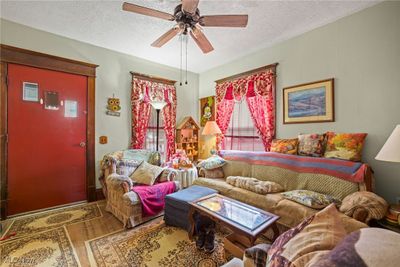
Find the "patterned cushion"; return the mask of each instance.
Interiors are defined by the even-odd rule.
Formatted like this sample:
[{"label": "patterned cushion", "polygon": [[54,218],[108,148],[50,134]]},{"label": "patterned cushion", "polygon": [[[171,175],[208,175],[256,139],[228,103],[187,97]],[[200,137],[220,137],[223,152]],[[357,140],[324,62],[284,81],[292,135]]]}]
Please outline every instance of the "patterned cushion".
[{"label": "patterned cushion", "polygon": [[315,134],[300,134],[298,137],[299,142],[298,147],[298,154],[301,155],[306,156],[319,157],[323,156],[324,151],[325,135]]},{"label": "patterned cushion", "polygon": [[364,267],[381,266],[399,266],[400,260],[399,246],[400,242],[400,235],[394,232],[385,229],[375,228],[364,228],[347,235],[337,246],[318,261],[311,266],[316,267],[339,266],[343,267],[360,266]]},{"label": "patterned cushion", "polygon": [[327,139],[327,143],[325,152],[324,157],[329,158],[336,158],[354,161],[361,161],[362,151],[364,141],[367,135],[366,133],[342,133],[326,132]]},{"label": "patterned cushion", "polygon": [[316,256],[317,252],[329,250],[333,249],[343,238],[347,234],[340,220],[340,215],[335,206],[336,205],[331,204],[323,210],[313,215],[295,227],[285,232],[277,238],[268,251],[268,262],[267,266],[272,267],[305,266]]},{"label": "patterned cushion", "polygon": [[363,222],[368,223],[372,219],[379,220],[385,217],[388,207],[388,203],[384,199],[377,195],[371,192],[365,191],[361,191],[359,192],[355,192],[347,196],[343,199],[341,207],[340,206],[340,211],[349,216],[354,217],[355,212],[361,209],[366,211],[367,215]]},{"label": "patterned cushion", "polygon": [[315,209],[322,209],[333,203],[339,206],[341,202],[340,200],[335,198],[335,197],[318,193],[313,191],[305,190],[292,190],[294,191],[290,191],[282,193],[282,194],[285,198],[296,202]]},{"label": "patterned cushion", "polygon": [[161,167],[150,164],[145,161],[142,162],[142,163],[131,176],[130,178],[136,183],[140,184],[153,185],[155,182],[158,176],[162,173],[163,169]]},{"label": "patterned cushion", "polygon": [[265,194],[272,193],[281,192],[283,191],[283,187],[277,183],[269,181],[261,181],[255,178],[238,176],[229,176],[226,180],[227,183],[237,187],[241,188],[260,194]]},{"label": "patterned cushion", "polygon": [[298,144],[298,140],[297,138],[295,139],[274,139],[272,142],[270,151],[273,152],[296,155],[297,153]]},{"label": "patterned cushion", "polygon": [[203,168],[209,170],[215,169],[221,167],[226,164],[226,161],[224,159],[217,155],[213,155],[207,159],[202,161],[198,164],[198,167]]},{"label": "patterned cushion", "polygon": [[209,170],[202,168],[199,171],[199,176],[203,177],[212,178],[224,178],[224,173],[222,167],[220,167],[215,169]]},{"label": "patterned cushion", "polygon": [[120,175],[122,175],[131,176],[132,174],[141,163],[141,161],[133,160],[128,160],[120,159],[122,160],[118,160],[116,166],[116,173]]}]

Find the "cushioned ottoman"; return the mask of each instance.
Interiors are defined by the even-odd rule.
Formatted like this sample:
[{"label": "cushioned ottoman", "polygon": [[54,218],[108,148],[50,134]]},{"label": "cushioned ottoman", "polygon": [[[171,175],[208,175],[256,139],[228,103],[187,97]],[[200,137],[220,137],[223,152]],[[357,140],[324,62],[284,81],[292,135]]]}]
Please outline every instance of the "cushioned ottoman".
[{"label": "cushioned ottoman", "polygon": [[170,194],[165,197],[165,211],[164,220],[167,225],[179,227],[188,230],[189,226],[188,214],[190,206],[189,202],[191,202],[199,198],[212,194],[217,193],[217,191],[213,189],[205,187],[195,185],[190,187],[174,193]]}]

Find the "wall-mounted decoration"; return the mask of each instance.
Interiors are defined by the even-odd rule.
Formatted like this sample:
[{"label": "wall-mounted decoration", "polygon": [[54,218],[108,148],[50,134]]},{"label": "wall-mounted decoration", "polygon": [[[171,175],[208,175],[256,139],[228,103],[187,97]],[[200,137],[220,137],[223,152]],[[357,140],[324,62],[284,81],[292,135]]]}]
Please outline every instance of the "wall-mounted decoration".
[{"label": "wall-mounted decoration", "polygon": [[39,93],[38,91],[39,87],[37,83],[25,82],[23,82],[23,100],[25,101],[38,102],[39,100]]},{"label": "wall-mounted decoration", "polygon": [[64,116],[66,117],[70,117],[74,118],[77,117],[78,112],[77,108],[78,109],[77,105],[78,105],[77,101],[67,100],[65,100],[65,109]]},{"label": "wall-mounted decoration", "polygon": [[210,121],[215,121],[215,107],[216,109],[215,102],[215,96],[208,96],[210,97],[205,97],[200,99],[200,126],[203,127],[204,127],[207,121],[212,120]]},{"label": "wall-mounted decoration", "polygon": [[334,121],[334,79],[328,79],[326,80],[318,81],[310,83],[302,84],[284,88],[283,91],[283,124],[298,123],[323,122],[330,122]]},{"label": "wall-mounted decoration", "polygon": [[113,96],[112,98],[108,98],[106,115],[116,116],[120,117],[120,111],[121,109],[120,104],[120,100],[119,98],[115,98],[113,94]]},{"label": "wall-mounted decoration", "polygon": [[44,103],[44,108],[48,110],[58,110],[60,105],[58,92],[51,91],[47,91],[45,92]]},{"label": "wall-mounted decoration", "polygon": [[100,136],[99,139],[99,143],[102,144],[107,144],[108,142],[108,137],[106,136]]}]

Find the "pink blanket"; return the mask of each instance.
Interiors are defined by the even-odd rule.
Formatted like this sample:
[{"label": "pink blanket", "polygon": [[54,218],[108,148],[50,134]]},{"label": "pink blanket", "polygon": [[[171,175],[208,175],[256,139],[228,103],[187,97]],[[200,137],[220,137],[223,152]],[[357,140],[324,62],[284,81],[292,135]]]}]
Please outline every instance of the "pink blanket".
[{"label": "pink blanket", "polygon": [[151,186],[145,185],[136,186],[132,187],[133,191],[138,194],[141,201],[142,207],[142,216],[145,217],[149,216],[153,216],[157,214],[163,210],[165,205],[165,196],[174,192],[175,192],[175,182],[164,182],[162,183],[155,184]]}]

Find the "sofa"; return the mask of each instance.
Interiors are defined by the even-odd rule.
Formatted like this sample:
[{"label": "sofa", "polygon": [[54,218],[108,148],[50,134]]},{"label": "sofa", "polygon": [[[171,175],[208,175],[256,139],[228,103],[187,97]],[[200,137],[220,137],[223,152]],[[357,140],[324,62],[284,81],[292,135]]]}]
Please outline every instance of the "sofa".
[{"label": "sofa", "polygon": [[[134,184],[131,178],[129,177],[142,161],[145,161],[153,165],[161,165],[160,156],[159,152],[144,150],[127,149],[114,152],[105,155],[101,163],[102,176],[99,178],[106,201],[106,211],[110,212],[123,223],[125,228],[130,228],[157,217],[163,214],[163,211],[153,216],[143,216],[141,201],[137,193],[132,190]],[[177,173],[171,169],[165,168],[160,176],[161,176],[167,181],[173,181]],[[174,181],[175,185],[175,191],[179,191],[181,186],[178,181]]]},{"label": "sofa", "polygon": [[[281,233],[295,226],[308,217],[316,213],[319,210],[314,209],[284,198],[280,193],[258,194],[245,189],[236,187],[226,182],[227,176],[234,176],[253,177],[259,180],[276,182],[284,188],[284,192],[299,189],[309,190],[332,196],[341,200],[355,192],[366,191],[366,190],[373,191],[373,177],[371,168],[365,164],[358,164],[357,172],[348,177],[358,180],[358,182],[348,180],[343,178],[340,172],[336,173],[330,170],[331,165],[340,164],[350,165],[347,161],[321,158],[316,159],[309,157],[290,155],[268,152],[253,152],[231,151],[219,151],[220,156],[226,160],[226,164],[222,166],[224,178],[214,178],[200,177],[193,182],[196,185],[208,187],[216,190],[221,194],[265,210],[280,216],[277,225]],[[353,218],[341,213],[341,219],[348,233],[368,226],[365,221],[358,221],[357,218]],[[321,166],[314,168],[308,168],[307,164],[315,165],[320,164]],[[269,238],[269,232],[265,233]],[[295,163],[295,167],[290,165]]]}]

